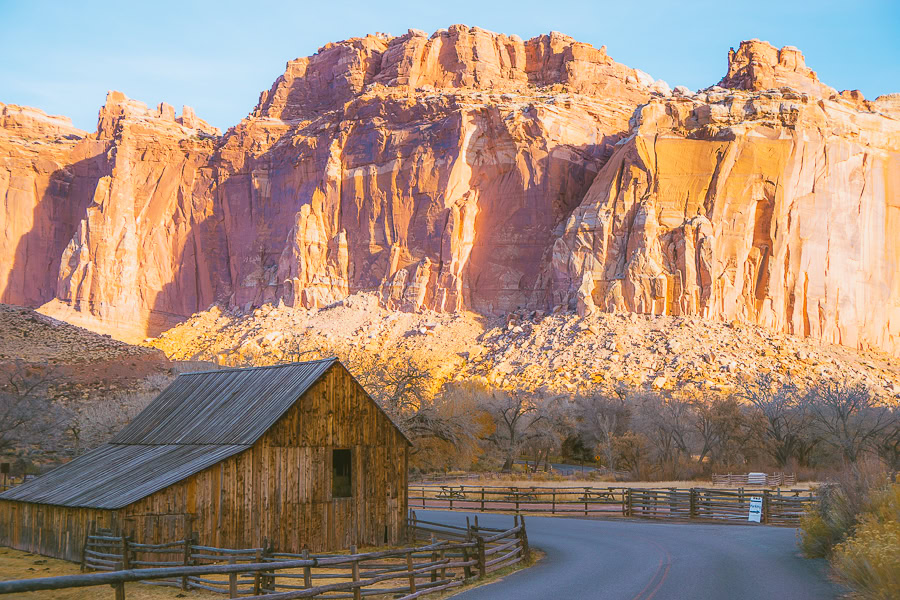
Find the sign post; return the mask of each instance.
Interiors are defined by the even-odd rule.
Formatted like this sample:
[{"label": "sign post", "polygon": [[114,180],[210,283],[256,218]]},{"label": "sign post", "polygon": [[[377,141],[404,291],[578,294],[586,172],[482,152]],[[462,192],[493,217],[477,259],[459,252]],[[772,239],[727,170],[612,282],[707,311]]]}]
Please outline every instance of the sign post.
[{"label": "sign post", "polygon": [[762,497],[755,496],[751,497],[748,517],[748,521],[757,523],[761,522],[762,507],[763,501]]}]

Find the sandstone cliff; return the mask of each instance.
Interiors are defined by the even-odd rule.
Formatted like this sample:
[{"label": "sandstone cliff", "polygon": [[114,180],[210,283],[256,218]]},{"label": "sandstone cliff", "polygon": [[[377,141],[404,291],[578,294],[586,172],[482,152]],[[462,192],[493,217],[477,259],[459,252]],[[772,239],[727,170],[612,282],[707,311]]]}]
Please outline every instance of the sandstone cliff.
[{"label": "sandstone cliff", "polygon": [[[216,302],[241,309],[279,301],[305,309],[325,306],[357,292],[373,292],[388,309],[501,314],[523,306],[533,309],[635,311],[746,320],[783,332],[899,352],[897,128],[900,104],[893,96],[866,102],[859,93],[839,93],[818,81],[797,50],[747,41],[729,55],[729,70],[718,86],[693,95],[617,63],[600,50],[555,33],[528,40],[457,25],[429,36],[415,30],[398,37],[374,35],[327,45],[310,57],[293,60],[247,118],[221,136],[186,109],[179,119],[166,104],[154,110],[111,92],[93,135],[76,132],[35,145],[3,122],[1,178],[6,173],[7,218],[20,220],[4,240],[0,290],[4,301],[32,304],[53,300],[45,310],[86,325],[117,327],[141,338]],[[25,265],[40,255],[40,269]]]},{"label": "sandstone cliff", "polygon": [[716,89],[689,98],[655,99],[636,110],[633,133],[600,172],[580,207],[571,214],[554,246],[549,267],[555,303],[574,303],[582,314],[598,308],[605,311],[700,316],[726,321],[743,320],[779,331],[857,347],[872,347],[900,353],[900,120],[885,114],[858,110],[836,96],[827,101],[786,87],[761,93]]}]

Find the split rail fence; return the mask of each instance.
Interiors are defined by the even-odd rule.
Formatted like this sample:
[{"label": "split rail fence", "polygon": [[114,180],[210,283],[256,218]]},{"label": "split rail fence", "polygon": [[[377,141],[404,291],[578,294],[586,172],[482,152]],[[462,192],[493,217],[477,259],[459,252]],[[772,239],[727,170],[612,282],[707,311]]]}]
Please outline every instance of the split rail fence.
[{"label": "split rail fence", "polygon": [[[292,554],[276,552],[270,548],[224,549],[199,545],[192,539],[163,544],[141,544],[103,530],[89,536],[81,569],[101,571],[76,575],[0,582],[0,594],[106,585],[114,587],[116,600],[125,600],[125,583],[134,582],[175,587],[184,590],[197,589],[220,593],[230,598],[281,600],[300,598],[329,599],[393,598],[409,600],[463,585],[526,559],[530,551],[523,517],[516,516],[512,528],[505,530],[478,526],[477,517],[473,525],[468,519],[464,527],[419,520],[411,510],[408,531],[410,547],[361,553],[351,546],[349,554]],[[425,540],[424,545],[415,545],[418,540]]]},{"label": "split rail fence", "polygon": [[618,516],[642,518],[693,519],[747,521],[752,497],[762,497],[761,523],[781,525],[796,525],[805,511],[817,501],[815,493],[809,490],[729,490],[702,488],[679,488],[575,487],[523,487],[428,485],[414,485],[409,487],[409,505],[417,509],[526,513],[577,516]]},{"label": "split rail fence", "polygon": [[789,474],[780,472],[772,474],[759,473],[739,474],[732,474],[730,473],[725,475],[713,474],[712,479],[713,486],[725,486],[729,487],[746,486],[776,487],[779,486],[792,486],[796,485],[796,477],[794,473]]}]

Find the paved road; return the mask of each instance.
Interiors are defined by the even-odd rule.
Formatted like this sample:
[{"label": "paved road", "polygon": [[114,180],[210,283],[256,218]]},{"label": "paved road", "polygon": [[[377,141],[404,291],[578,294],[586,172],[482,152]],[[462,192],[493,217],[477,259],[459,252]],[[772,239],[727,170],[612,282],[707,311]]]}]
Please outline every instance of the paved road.
[{"label": "paved road", "polygon": [[[689,524],[577,519],[555,517],[527,517],[526,524],[530,543],[546,553],[546,557],[534,567],[512,574],[499,583],[482,586],[455,596],[460,600],[595,600],[813,600],[838,598],[839,589],[825,579],[825,562],[804,559],[798,553],[794,529],[760,526]],[[466,513],[416,510],[420,518],[458,525]],[[510,525],[510,515],[478,515],[482,525],[501,527]]]}]

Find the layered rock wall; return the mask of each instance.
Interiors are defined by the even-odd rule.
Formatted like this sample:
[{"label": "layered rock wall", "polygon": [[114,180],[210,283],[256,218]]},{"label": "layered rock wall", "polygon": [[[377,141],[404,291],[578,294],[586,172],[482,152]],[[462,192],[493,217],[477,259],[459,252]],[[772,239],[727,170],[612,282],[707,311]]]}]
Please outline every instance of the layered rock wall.
[{"label": "layered rock wall", "polygon": [[813,337],[840,344],[900,351],[900,121],[882,115],[859,112],[838,101],[820,100],[788,90],[763,94],[720,90],[689,98],[654,100],[637,111],[634,132],[601,171],[581,206],[570,216],[552,250],[553,301],[577,307],[582,313],[594,310],[701,316],[719,320],[752,322],[780,332]]},{"label": "layered rock wall", "polygon": [[748,41],[729,54],[729,69],[719,85],[694,95],[615,62],[604,51],[553,32],[527,41],[462,25],[428,35],[414,30],[400,37],[374,35],[327,45],[310,57],[293,60],[247,118],[222,135],[185,107],[180,117],[165,103],[154,109],[111,91],[94,135],[75,131],[63,121],[22,108],[4,109],[0,141],[0,190],[8,223],[0,263],[1,300],[26,304],[53,303],[44,309],[81,324],[113,328],[142,338],[216,302],[244,309],[270,302],[312,308],[327,306],[359,291],[372,291],[391,309],[503,313],[517,308],[628,311],[750,321],[784,332],[898,352],[898,128],[900,104],[893,95],[867,101],[857,92],[837,92],[818,81],[797,50]]}]

